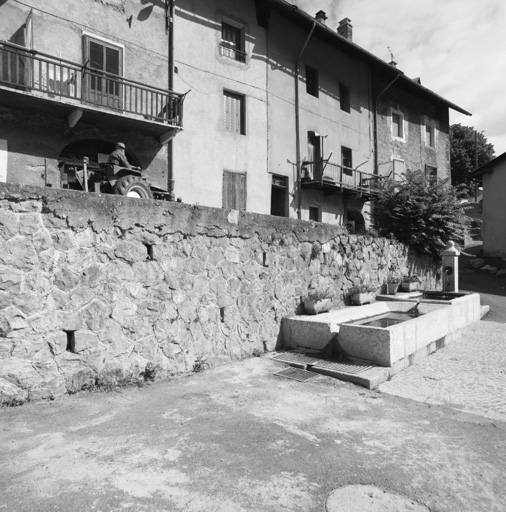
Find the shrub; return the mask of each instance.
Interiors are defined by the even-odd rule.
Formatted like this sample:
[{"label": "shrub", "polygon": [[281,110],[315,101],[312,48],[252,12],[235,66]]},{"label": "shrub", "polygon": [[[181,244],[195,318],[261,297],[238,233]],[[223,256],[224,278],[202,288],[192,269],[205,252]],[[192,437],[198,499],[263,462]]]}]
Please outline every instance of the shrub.
[{"label": "shrub", "polygon": [[470,219],[466,216],[463,208],[459,201],[460,197],[459,191],[449,185],[447,180],[427,178],[423,172],[407,170],[403,181],[388,180],[380,190],[380,194],[375,204],[375,226],[381,236],[393,237],[400,242],[412,248],[420,255],[428,255],[437,261],[449,240],[457,241],[463,239],[466,230],[470,223]]}]

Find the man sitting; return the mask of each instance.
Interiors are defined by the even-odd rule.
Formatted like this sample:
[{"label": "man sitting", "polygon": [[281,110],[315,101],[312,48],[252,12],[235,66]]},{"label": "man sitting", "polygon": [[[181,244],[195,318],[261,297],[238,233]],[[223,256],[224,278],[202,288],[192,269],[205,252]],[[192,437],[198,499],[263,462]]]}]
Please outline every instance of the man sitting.
[{"label": "man sitting", "polygon": [[125,154],[125,150],[126,148],[124,143],[118,142],[115,146],[115,150],[109,155],[108,159],[108,163],[109,163],[130,169],[131,165],[129,163]]}]

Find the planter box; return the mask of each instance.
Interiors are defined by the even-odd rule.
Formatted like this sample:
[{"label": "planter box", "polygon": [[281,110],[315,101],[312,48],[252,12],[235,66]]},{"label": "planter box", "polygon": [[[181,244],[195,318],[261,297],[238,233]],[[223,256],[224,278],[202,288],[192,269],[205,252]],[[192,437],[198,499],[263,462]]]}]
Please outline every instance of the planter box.
[{"label": "planter box", "polygon": [[324,312],[328,311],[332,308],[333,304],[333,299],[324,299],[316,301],[308,299],[304,299],[303,304],[304,302],[304,308],[307,314],[313,315]]},{"label": "planter box", "polygon": [[402,282],[401,285],[401,290],[404,292],[408,292],[417,291],[418,289],[419,283],[417,282]]},{"label": "planter box", "polygon": [[358,305],[369,304],[375,301],[375,293],[373,292],[363,292],[361,293],[356,293],[352,295],[351,296],[351,300],[353,304]]}]

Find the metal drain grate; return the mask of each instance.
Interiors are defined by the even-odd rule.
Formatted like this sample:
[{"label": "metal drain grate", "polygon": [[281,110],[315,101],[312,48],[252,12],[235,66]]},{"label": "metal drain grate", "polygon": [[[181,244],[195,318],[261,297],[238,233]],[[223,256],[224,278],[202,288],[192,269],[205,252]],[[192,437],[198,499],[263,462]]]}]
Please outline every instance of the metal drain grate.
[{"label": "metal drain grate", "polygon": [[273,357],[272,359],[276,361],[288,363],[295,363],[305,365],[316,365],[314,364],[323,360],[313,357],[307,355],[302,353],[292,352],[288,352]]},{"label": "metal drain grate", "polygon": [[351,374],[357,374],[369,369],[373,368],[373,366],[367,365],[363,365],[356,363],[341,363],[321,360],[317,360],[319,361],[313,365],[315,369],[320,369]]},{"label": "metal drain grate", "polygon": [[317,376],[318,374],[299,368],[289,367],[274,373],[275,376],[286,378],[302,382],[306,381]]}]

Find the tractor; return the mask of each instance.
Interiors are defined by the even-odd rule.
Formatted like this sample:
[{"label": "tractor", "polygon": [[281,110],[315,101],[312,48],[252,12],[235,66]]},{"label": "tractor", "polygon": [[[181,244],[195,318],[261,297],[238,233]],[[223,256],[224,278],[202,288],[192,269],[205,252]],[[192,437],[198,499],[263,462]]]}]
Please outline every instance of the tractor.
[{"label": "tractor", "polygon": [[170,200],[170,192],[151,185],[143,175],[142,169],[135,167],[127,168],[109,163],[90,164],[87,158],[84,158],[82,162],[60,162],[60,171],[61,181],[63,188],[113,194],[139,198],[150,198],[165,200]]}]

